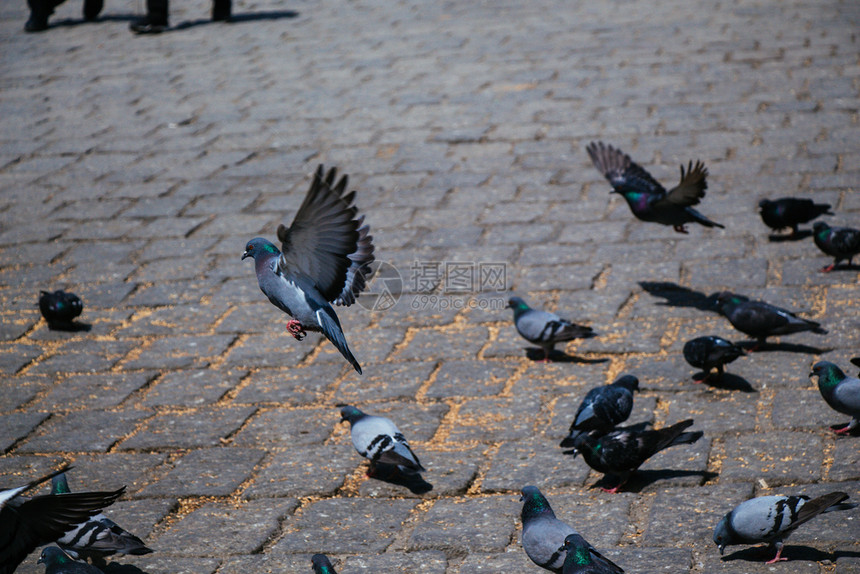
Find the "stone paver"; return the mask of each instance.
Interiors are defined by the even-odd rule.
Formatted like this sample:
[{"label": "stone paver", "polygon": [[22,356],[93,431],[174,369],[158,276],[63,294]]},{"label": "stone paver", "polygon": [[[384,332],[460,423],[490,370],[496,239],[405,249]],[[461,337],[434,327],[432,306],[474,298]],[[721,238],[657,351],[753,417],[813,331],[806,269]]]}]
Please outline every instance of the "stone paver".
[{"label": "stone paver", "polygon": [[[767,566],[758,547],[733,547],[721,559],[710,538],[717,519],[740,501],[762,494],[843,491],[860,501],[858,436],[836,437],[828,427],[848,420],[825,405],[809,375],[813,362],[828,359],[847,369],[860,348],[858,268],[818,273],[828,260],[810,240],[772,241],[756,210],[762,197],[803,196],[832,205],[831,224],[860,227],[860,153],[856,2],[790,0],[590,2],[255,1],[233,3],[233,22],[210,23],[211,1],[171,3],[171,30],[158,36],[132,36],[127,27],[144,3],[107,3],[98,21],[84,23],[79,0],[60,4],[43,34],[25,34],[26,1],[6,2],[0,16],[0,487],[18,485],[69,463],[72,490],[127,488],[127,494],[106,513],[156,549],[153,555],[112,557],[106,572],[217,574],[309,571],[313,552],[329,553],[340,573],[503,574],[538,572],[520,546],[520,489],[530,483],[544,490],[557,514],[629,573],[860,573],[860,515],[856,510],[822,516],[798,530],[787,543],[788,562]],[[320,334],[298,341],[285,332],[286,317],[263,296],[241,251],[252,236],[274,237],[278,223],[291,221],[320,162],[346,172],[375,240],[376,256],[400,275],[393,308],[370,310],[373,296],[336,311],[365,375],[359,376]],[[600,491],[600,475],[558,447],[585,392],[627,372],[642,384],[627,424],[668,425],[691,417],[704,438],[655,455],[616,496]],[[597,139],[619,147],[668,188],[676,184],[679,165],[701,158],[709,170],[707,195],[697,208],[726,229],[690,225],[688,235],[635,219],[584,152]],[[722,380],[698,384],[680,352],[688,339],[710,334],[741,342],[746,338],[707,306],[707,296],[723,288],[767,300],[821,322],[830,333],[787,335],[731,364]],[[394,419],[427,469],[419,482],[365,476],[369,464],[356,453],[338,411],[343,403]],[[513,295],[595,329],[599,337],[557,346],[559,360],[549,363],[513,330],[507,299]],[[83,297],[85,331],[51,331],[35,306],[42,290],[68,289]],[[35,551],[17,571],[41,574]]]}]

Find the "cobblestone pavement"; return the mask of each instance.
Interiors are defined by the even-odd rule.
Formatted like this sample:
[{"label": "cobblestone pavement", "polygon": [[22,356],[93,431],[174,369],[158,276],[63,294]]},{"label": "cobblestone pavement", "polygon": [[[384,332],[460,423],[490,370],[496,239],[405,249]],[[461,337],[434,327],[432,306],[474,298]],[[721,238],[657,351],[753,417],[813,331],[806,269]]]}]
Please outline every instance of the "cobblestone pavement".
[{"label": "cobblestone pavement", "polygon": [[[821,516],[791,536],[787,563],[764,566],[765,552],[736,547],[723,562],[709,537],[718,517],[751,495],[843,490],[860,500],[860,441],[834,436],[827,426],[848,421],[825,406],[807,373],[821,356],[846,368],[860,350],[858,269],[817,273],[828,261],[810,241],[770,242],[755,208],[760,198],[799,194],[833,204],[833,223],[860,226],[860,59],[860,4],[853,1],[689,0],[489,2],[238,0],[233,23],[211,24],[203,0],[173,1],[172,32],[134,38],[127,21],[143,11],[143,1],[108,0],[100,22],[83,23],[80,0],[67,0],[42,34],[24,34],[25,1],[0,4],[0,138],[0,485],[16,485],[70,461],[72,489],[128,487],[128,494],[107,513],[156,549],[150,556],[119,558],[109,571],[150,573],[310,572],[310,553],[327,552],[340,572],[495,573],[539,572],[519,546],[519,489],[539,485],[559,515],[630,573],[860,573],[860,511]],[[399,269],[406,289],[396,306],[376,313],[358,306],[339,311],[348,339],[366,374],[360,378],[328,343],[313,336],[299,344],[284,331],[286,319],[259,292],[250,263],[238,260],[247,240],[291,219],[319,162],[347,171],[376,238],[378,257]],[[655,456],[624,494],[609,495],[595,487],[601,477],[557,448],[584,391],[626,371],[643,383],[631,422],[650,421],[660,427],[692,416],[705,439]],[[824,323],[829,335],[799,334],[730,365],[729,389],[695,384],[679,352],[685,340],[706,333],[742,339],[723,318],[697,308],[697,296],[725,288],[767,299]],[[727,229],[691,228],[688,236],[636,220],[591,164],[583,147],[597,138],[622,148],[660,180],[672,184],[682,163],[701,157],[710,169],[709,192],[700,209]],[[508,290],[598,330],[600,337],[566,347],[573,360],[542,364],[528,359],[501,294],[479,279],[468,293],[416,295],[438,263],[504,264]],[[335,404],[346,402],[392,417],[412,440],[433,490],[421,494],[364,476],[368,466],[354,451]],[[69,288],[83,297],[89,332],[50,332],[35,306],[39,289]],[[33,554],[18,571],[42,572]]]}]

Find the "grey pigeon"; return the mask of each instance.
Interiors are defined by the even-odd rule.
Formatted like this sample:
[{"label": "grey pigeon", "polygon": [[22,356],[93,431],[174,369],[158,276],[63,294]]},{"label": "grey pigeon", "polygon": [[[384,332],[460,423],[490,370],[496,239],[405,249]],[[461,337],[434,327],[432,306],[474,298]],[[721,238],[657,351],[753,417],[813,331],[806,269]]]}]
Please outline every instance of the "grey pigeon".
[{"label": "grey pigeon", "polygon": [[541,347],[544,352],[544,361],[548,361],[555,344],[579,338],[588,338],[596,336],[591,327],[577,325],[550,312],[530,308],[521,297],[510,297],[508,307],[513,309],[514,317],[514,324],[519,334],[528,341]]},{"label": "grey pigeon", "polygon": [[362,369],[349,349],[338,318],[330,303],[350,306],[366,286],[374,259],[372,237],[353,203],[355,192],[345,193],[349,178],[344,175],[336,184],[337,172],[334,167],[325,173],[321,164],[315,174],[309,190],[290,227],[279,225],[277,232],[283,251],[264,238],[253,238],[246,246],[242,259],[253,256],[256,274],[260,288],[273,304],[292,317],[286,327],[298,341],[309,331],[322,332],[361,375]]},{"label": "grey pigeon", "polygon": [[847,434],[860,424],[860,378],[849,377],[833,363],[825,361],[820,361],[815,364],[809,376],[818,376],[818,387],[822,396],[829,406],[840,413],[846,414],[852,417],[848,424],[843,428],[834,430],[837,434]]},{"label": "grey pigeon", "polygon": [[581,454],[588,465],[593,469],[608,475],[616,475],[620,481],[612,488],[602,488],[607,492],[615,493],[646,460],[658,452],[675,445],[694,443],[704,435],[701,431],[682,432],[695,423],[691,418],[666,428],[655,430],[616,430],[602,436],[593,431],[580,434],[574,442],[574,448]]},{"label": "grey pigeon", "polygon": [[725,316],[736,329],[756,339],[757,345],[751,350],[755,350],[765,343],[767,337],[809,331],[818,334],[827,334],[826,330],[822,328],[819,323],[797,317],[794,313],[763,301],[751,300],[744,296],[725,291],[711,296],[715,298],[721,314]]},{"label": "grey pigeon", "polygon": [[673,226],[676,232],[687,233],[685,224],[694,222],[709,227],[725,228],[720,224],[712,221],[691,207],[698,204],[705,195],[707,170],[700,160],[694,166],[691,161],[686,169],[681,165],[681,179],[677,186],[668,191],[645,170],[620,150],[600,142],[591,142],[586,149],[594,165],[605,177],[613,187],[613,192],[622,195],[627,202],[634,216],[639,220]]},{"label": "grey pigeon", "polygon": [[[141,539],[122,528],[100,513],[79,524],[56,541],[63,550],[74,559],[81,559],[92,558],[96,560],[115,554],[141,555],[152,553],[151,549],[146,546]],[[52,494],[58,495],[71,493],[66,476],[63,472],[52,478]]]},{"label": "grey pigeon", "polygon": [[860,230],[847,227],[831,227],[823,222],[816,222],[813,227],[813,238],[816,245],[821,251],[835,259],[833,264],[824,267],[819,271],[830,272],[842,261],[847,259],[850,267],[854,256],[860,254]]},{"label": "grey pigeon", "polygon": [[850,497],[842,492],[833,492],[814,499],[804,496],[785,496],[775,495],[758,497],[742,502],[722,518],[715,528],[713,539],[722,554],[727,545],[769,543],[777,549],[776,556],[766,564],[787,560],[781,556],[784,540],[799,526],[820,514],[828,512],[846,510],[856,507],[857,504],[842,503]]},{"label": "grey pigeon", "polygon": [[563,545],[558,552],[564,551],[566,554],[562,572],[564,574],[619,574],[624,572],[621,568],[607,561],[604,562],[597,560],[593,554],[596,552],[591,545],[578,534],[571,534],[566,537]]},{"label": "grey pigeon", "polygon": [[393,465],[407,473],[425,471],[404,436],[390,419],[384,417],[369,415],[350,405],[342,406],[341,413],[341,421],[349,421],[351,428],[351,439],[354,447],[361,455],[371,461],[369,476],[373,476],[378,463]]},{"label": "grey pigeon", "polygon": [[[523,504],[521,516],[523,528],[522,537],[522,545],[529,558],[537,565],[556,574],[562,574],[567,554],[564,544],[567,536],[579,534],[571,526],[557,519],[547,500],[536,486],[525,486],[522,490],[521,500]],[[583,540],[587,546],[592,561],[606,567],[615,568],[618,573],[624,571],[602,555],[589,544]]]},{"label": "grey pigeon", "polygon": [[834,215],[830,210],[830,204],[816,204],[813,200],[804,198],[781,198],[774,200],[763,199],[759,202],[760,214],[763,221],[767,226],[777,231],[786,228],[791,228],[792,232],[789,237],[797,236],[799,224],[806,223],[822,215]]},{"label": "grey pigeon", "polygon": [[45,574],[102,574],[101,570],[84,562],[77,562],[71,557],[58,547],[52,546],[44,548],[37,563],[46,565]]},{"label": "grey pigeon", "polygon": [[337,574],[330,561],[326,555],[322,554],[315,554],[312,558],[312,566],[315,574]]},{"label": "grey pigeon", "polygon": [[580,433],[594,430],[605,433],[609,431],[628,418],[632,410],[633,402],[633,392],[639,390],[639,381],[634,375],[623,375],[611,384],[591,389],[580,404],[569,430],[569,435],[561,441],[560,447],[572,447],[576,438]]},{"label": "grey pigeon", "polygon": [[686,342],[683,348],[683,354],[686,361],[692,366],[703,370],[705,374],[704,381],[710,377],[710,371],[716,367],[718,379],[723,375],[725,365],[746,354],[742,348],[718,336],[701,336]]},{"label": "grey pigeon", "polygon": [[54,476],[69,469],[65,468],[20,487],[0,491],[0,574],[11,574],[30,552],[40,545],[51,543],[76,526],[112,503],[124,493],[125,487],[113,492],[88,492],[58,495],[44,495],[26,499],[20,496],[24,492],[49,480]]}]

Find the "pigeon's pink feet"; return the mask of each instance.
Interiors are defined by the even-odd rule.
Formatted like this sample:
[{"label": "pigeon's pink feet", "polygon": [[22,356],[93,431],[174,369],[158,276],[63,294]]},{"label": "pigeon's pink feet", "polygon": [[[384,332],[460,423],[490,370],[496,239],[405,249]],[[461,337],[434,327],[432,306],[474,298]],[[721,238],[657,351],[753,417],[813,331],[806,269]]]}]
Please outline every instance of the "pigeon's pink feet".
[{"label": "pigeon's pink feet", "polygon": [[831,429],[837,434],[842,435],[846,435],[852,430],[853,426],[849,423],[848,425],[842,428],[838,429]]},{"label": "pigeon's pink feet", "polygon": [[766,564],[772,564],[776,563],[780,561],[787,561],[788,559],[789,558],[781,557],[781,554],[782,548],[779,548],[775,557],[769,561],[766,562]]},{"label": "pigeon's pink feet", "polygon": [[306,332],[303,327],[299,320],[291,319],[287,324],[287,328],[288,332],[292,335],[300,342],[306,336]]},{"label": "pigeon's pink feet", "polygon": [[605,492],[614,494],[618,492],[619,488],[623,485],[618,485],[614,487],[610,489],[609,489],[602,487],[600,488]]},{"label": "pigeon's pink feet", "polygon": [[835,263],[830,265],[829,265],[822,268],[818,271],[825,273],[830,272],[835,268]]},{"label": "pigeon's pink feet", "polygon": [[673,226],[673,228],[676,232],[684,234],[688,234],[688,232],[686,229],[685,225],[675,225],[677,226]]}]

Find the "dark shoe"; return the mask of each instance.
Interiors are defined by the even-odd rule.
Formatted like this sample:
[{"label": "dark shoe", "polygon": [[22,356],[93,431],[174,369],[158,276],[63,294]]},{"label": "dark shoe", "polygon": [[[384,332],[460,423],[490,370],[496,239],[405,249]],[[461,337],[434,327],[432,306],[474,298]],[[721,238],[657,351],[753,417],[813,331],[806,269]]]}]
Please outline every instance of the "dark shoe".
[{"label": "dark shoe", "polygon": [[94,21],[99,15],[103,8],[103,0],[84,0],[83,9],[83,16],[86,21]]},{"label": "dark shoe", "polygon": [[167,22],[160,23],[151,21],[147,18],[142,18],[131,23],[129,27],[131,31],[137,34],[156,34],[164,32],[168,27]]},{"label": "dark shoe", "polygon": [[48,28],[48,15],[40,15],[33,13],[31,13],[30,17],[25,24],[24,29],[28,33],[44,31]]},{"label": "dark shoe", "polygon": [[226,21],[230,19],[231,15],[231,0],[214,0],[212,12],[212,21]]}]

